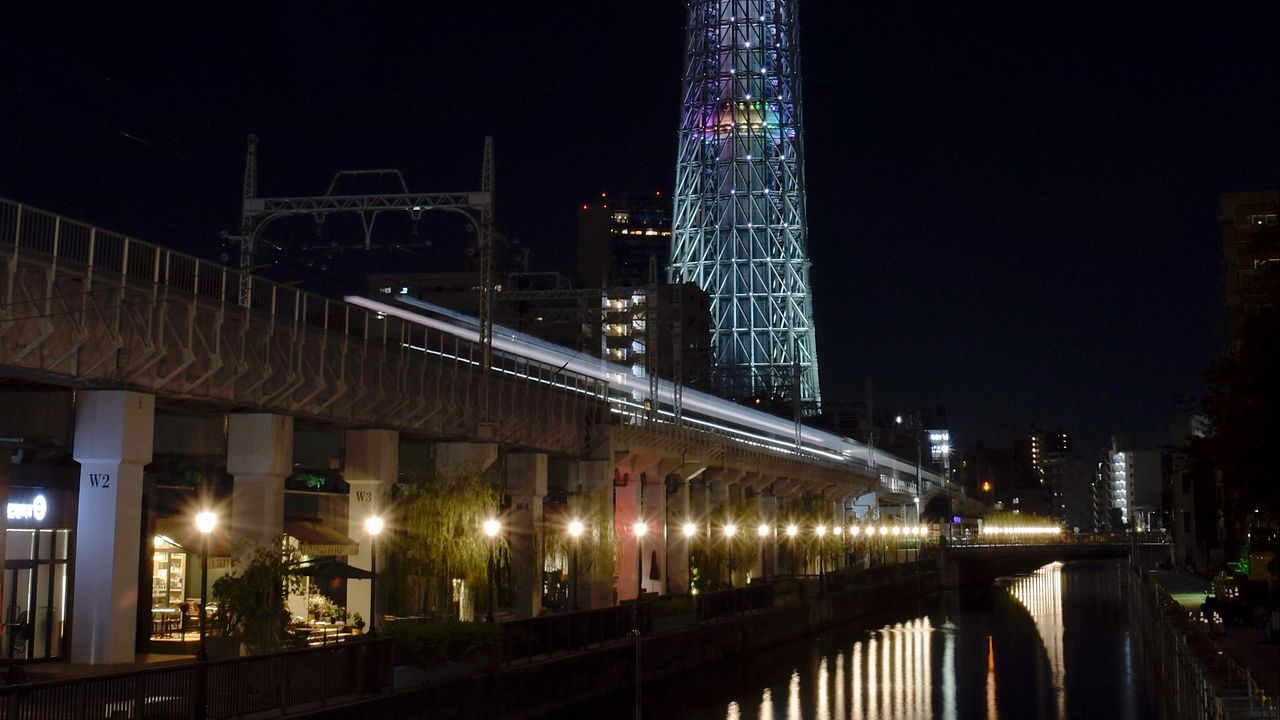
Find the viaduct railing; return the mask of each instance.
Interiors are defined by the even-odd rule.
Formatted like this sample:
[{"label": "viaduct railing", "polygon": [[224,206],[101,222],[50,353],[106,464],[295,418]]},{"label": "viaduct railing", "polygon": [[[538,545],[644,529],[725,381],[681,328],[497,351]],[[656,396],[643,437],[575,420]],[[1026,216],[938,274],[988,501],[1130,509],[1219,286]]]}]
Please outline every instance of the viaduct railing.
[{"label": "viaduct railing", "polygon": [[[210,408],[245,408],[448,438],[485,440],[569,456],[589,454],[598,440],[592,428],[611,422],[607,382],[505,352],[493,352],[487,406],[481,408],[480,344],[465,338],[251,276],[242,305],[238,270],[0,198],[0,372],[73,387],[129,388]],[[800,465],[818,472],[846,471],[841,465],[757,451],[730,437],[684,428],[677,442],[714,444],[727,459]],[[655,425],[642,431],[661,433]]]},{"label": "viaduct railing", "polygon": [[90,718],[151,718],[209,720],[279,717],[357,702],[391,689],[394,663],[394,640],[365,640],[312,649],[177,665],[0,687],[0,720],[39,718],[78,720]]},{"label": "viaduct railing", "polygon": [[0,364],[7,374],[23,374],[76,387],[123,387],[223,407],[244,407],[448,437],[467,437],[568,454],[582,453],[585,424],[607,418],[604,383],[526,359],[494,352],[488,408],[480,408],[480,346],[476,343],[258,278],[250,279],[247,304],[239,305],[237,270],[0,198]]}]

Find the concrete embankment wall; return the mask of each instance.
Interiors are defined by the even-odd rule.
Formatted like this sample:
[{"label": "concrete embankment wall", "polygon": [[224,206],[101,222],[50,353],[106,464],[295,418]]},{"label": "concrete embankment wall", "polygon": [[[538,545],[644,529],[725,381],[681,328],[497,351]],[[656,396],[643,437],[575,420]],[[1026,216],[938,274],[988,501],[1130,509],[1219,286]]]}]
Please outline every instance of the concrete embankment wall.
[{"label": "concrete embankment wall", "polygon": [[[379,718],[396,719],[427,718],[438,720],[481,717],[490,720],[531,718],[634,686],[636,672],[636,642],[623,643],[435,683],[422,688],[403,691],[360,707],[360,711]],[[645,636],[639,640],[640,672],[645,682],[714,666],[732,657],[810,635],[870,613],[891,609],[906,599],[932,594],[941,588],[935,564],[927,562],[903,568],[896,579],[873,585],[851,587],[769,609],[702,624],[675,632]],[[331,714],[335,717],[351,717],[349,707],[344,714]]]}]

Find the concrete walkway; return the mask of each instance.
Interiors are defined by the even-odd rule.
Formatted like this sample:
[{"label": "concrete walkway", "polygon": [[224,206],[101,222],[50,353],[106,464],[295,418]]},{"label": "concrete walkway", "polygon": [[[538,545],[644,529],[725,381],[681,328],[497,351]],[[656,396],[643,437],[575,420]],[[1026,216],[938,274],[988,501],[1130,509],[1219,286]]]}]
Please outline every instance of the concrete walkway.
[{"label": "concrete walkway", "polygon": [[[1259,631],[1252,627],[1225,627],[1225,635],[1213,635],[1215,643],[1234,658],[1243,668],[1249,670],[1255,683],[1271,698],[1280,698],[1280,642],[1263,642]],[[1170,594],[1178,602],[1189,610],[1198,610],[1203,602],[1211,584],[1204,577],[1176,571],[1153,571],[1152,575]]]}]

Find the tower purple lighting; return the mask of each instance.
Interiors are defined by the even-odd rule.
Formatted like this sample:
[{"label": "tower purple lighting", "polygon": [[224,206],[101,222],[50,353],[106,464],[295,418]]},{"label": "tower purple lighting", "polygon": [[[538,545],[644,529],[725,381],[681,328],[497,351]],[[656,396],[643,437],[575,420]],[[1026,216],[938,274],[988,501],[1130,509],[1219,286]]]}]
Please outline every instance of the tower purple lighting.
[{"label": "tower purple lighting", "polygon": [[696,0],[689,3],[683,104],[674,203],[671,280],[696,283],[711,296],[712,348],[720,390],[731,397],[795,401],[797,391],[803,413],[817,412],[820,398],[807,249],[796,0]]}]

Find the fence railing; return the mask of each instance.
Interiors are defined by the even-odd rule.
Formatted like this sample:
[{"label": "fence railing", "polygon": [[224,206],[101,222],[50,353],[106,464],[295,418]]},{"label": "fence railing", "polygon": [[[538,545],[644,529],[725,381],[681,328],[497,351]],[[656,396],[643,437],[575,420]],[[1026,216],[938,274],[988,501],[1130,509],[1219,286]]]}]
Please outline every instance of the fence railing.
[{"label": "fence railing", "polygon": [[1268,697],[1254,681],[1251,673],[1228,655],[1220,651],[1202,624],[1193,618],[1191,613],[1170,596],[1167,590],[1146,571],[1132,576],[1135,580],[1131,595],[1132,614],[1142,640],[1141,647],[1162,691],[1166,717],[1176,720],[1250,720],[1280,717],[1280,705],[1275,698]]},{"label": "fence railing", "polygon": [[543,616],[501,623],[502,639],[502,661],[508,664],[582,650],[631,637],[634,630],[647,635],[651,629],[650,607],[646,601],[610,607]]},{"label": "fence railing", "polygon": [[371,639],[311,649],[78,677],[0,687],[0,720],[22,720],[28,718],[55,718],[62,720],[97,718],[147,718],[223,720],[233,718],[279,716],[351,702],[391,689],[394,663],[394,641]]},{"label": "fence railing", "polygon": [[698,594],[695,598],[696,615],[698,622],[706,622],[728,617],[748,611],[770,609],[774,604],[772,583],[762,583],[746,587]]}]

